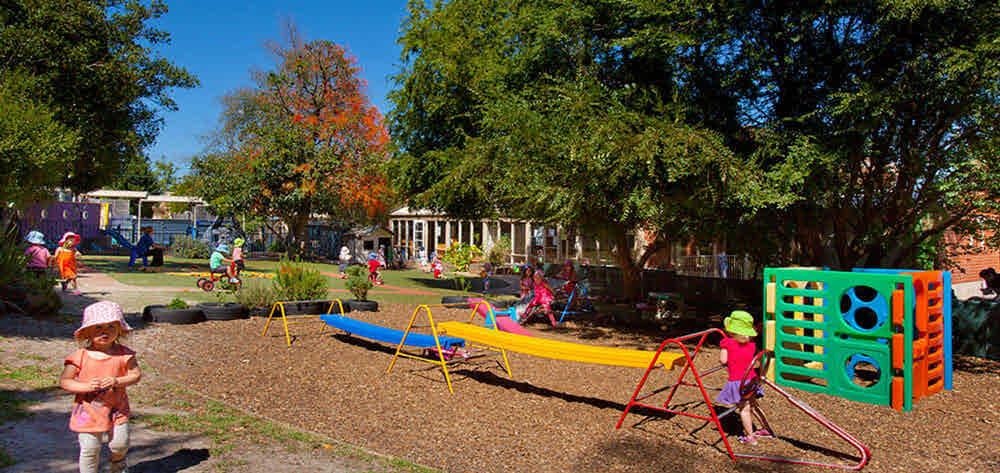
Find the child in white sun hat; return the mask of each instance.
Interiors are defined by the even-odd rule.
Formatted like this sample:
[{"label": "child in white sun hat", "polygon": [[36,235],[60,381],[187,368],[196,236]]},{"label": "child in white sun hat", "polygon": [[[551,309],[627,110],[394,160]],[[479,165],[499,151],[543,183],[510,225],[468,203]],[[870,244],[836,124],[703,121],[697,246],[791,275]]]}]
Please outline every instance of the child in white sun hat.
[{"label": "child in white sun hat", "polygon": [[140,381],[142,374],[136,360],[135,352],[121,344],[122,338],[132,330],[124,318],[121,307],[114,302],[104,301],[87,306],[84,310],[82,326],[73,334],[81,348],[66,357],[59,387],[76,394],[69,426],[72,431],[77,432],[80,446],[79,469],[81,473],[97,473],[102,442],[107,442],[111,453],[110,473],[126,473],[126,454],[129,447],[129,402],[125,388]]}]

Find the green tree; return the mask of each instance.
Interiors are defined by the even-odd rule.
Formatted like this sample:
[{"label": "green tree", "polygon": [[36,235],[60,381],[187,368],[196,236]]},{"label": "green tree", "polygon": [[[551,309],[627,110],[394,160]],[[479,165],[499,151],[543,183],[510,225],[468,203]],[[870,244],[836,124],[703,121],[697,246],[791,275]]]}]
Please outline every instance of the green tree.
[{"label": "green tree", "polygon": [[31,76],[31,95],[36,103],[45,104],[51,111],[51,118],[78,136],[74,147],[65,151],[58,185],[84,191],[109,184],[152,143],[161,125],[158,110],[177,108],[169,93],[173,87],[195,87],[198,81],[185,70],[155,54],[154,49],[169,42],[169,34],[149,24],[167,12],[167,6],[161,1],[144,2],[116,0],[10,0],[0,3],[0,76],[18,72]]},{"label": "green tree", "polygon": [[[699,115],[725,134],[732,149],[761,169],[761,186],[748,186],[739,205],[719,212],[722,224],[749,237],[733,238],[734,247],[749,243],[749,250],[772,249],[771,262],[825,265],[834,267],[869,266],[908,267],[916,263],[925,242],[936,240],[943,232],[974,233],[998,226],[996,209],[1000,190],[1000,160],[996,160],[1000,104],[997,100],[1000,72],[995,66],[1000,56],[1000,4],[990,1],[943,2],[931,0],[847,2],[802,1],[698,2],[647,8],[636,17],[639,28],[623,40],[626,45],[644,45],[643,56],[663,56],[654,46],[675,44],[673,62],[679,64]],[[710,120],[719,109],[733,120]],[[774,190],[785,194],[775,200]]]},{"label": "green tree", "polygon": [[36,101],[32,94],[33,80],[25,74],[12,72],[0,76],[0,170],[0,204],[14,203],[19,204],[42,198],[46,190],[57,186],[62,178],[62,171],[72,159],[72,153],[80,139],[75,131],[58,122],[49,106]]},{"label": "green tree", "polygon": [[276,69],[255,74],[255,87],[234,91],[223,98],[223,113],[213,149],[192,161],[192,169],[200,182],[201,194],[220,213],[238,212],[260,217],[270,226],[270,217],[278,217],[287,226],[288,250],[294,253],[301,251],[307,223],[314,216],[323,215],[330,220],[344,222],[376,221],[386,213],[387,185],[379,169],[388,156],[389,139],[378,110],[368,102],[355,60],[341,47],[329,41],[305,41],[291,28],[287,44],[271,47],[278,63]]},{"label": "green tree", "polygon": [[400,86],[393,94],[392,131],[403,152],[393,161],[394,185],[415,205],[438,209],[460,218],[475,218],[499,213],[546,223],[569,225],[609,237],[616,243],[616,258],[624,271],[627,296],[638,297],[638,267],[664,243],[663,238],[634,254],[626,234],[637,228],[669,229],[672,236],[699,229],[701,216],[728,198],[727,183],[737,181],[744,171],[718,134],[687,118],[686,107],[677,96],[680,87],[670,79],[671,67],[663,61],[638,62],[613,36],[629,26],[614,4],[573,2],[558,4],[528,1],[509,2],[456,0],[427,6],[412,1],[402,37],[404,68],[396,80]]},{"label": "green tree", "polygon": [[[393,162],[394,184],[411,203],[468,218],[497,213],[602,231],[617,241],[617,257],[627,275],[667,238],[728,236],[730,248],[750,251],[762,262],[821,264],[837,267],[912,265],[922,243],[947,230],[962,232],[997,226],[997,204],[1000,193],[1000,161],[997,156],[998,3],[986,1],[788,1],[571,2],[455,0],[428,5],[413,1],[402,33],[403,69],[397,78],[391,129],[402,150]],[[624,234],[641,226],[660,236],[639,255],[632,255]]]}]

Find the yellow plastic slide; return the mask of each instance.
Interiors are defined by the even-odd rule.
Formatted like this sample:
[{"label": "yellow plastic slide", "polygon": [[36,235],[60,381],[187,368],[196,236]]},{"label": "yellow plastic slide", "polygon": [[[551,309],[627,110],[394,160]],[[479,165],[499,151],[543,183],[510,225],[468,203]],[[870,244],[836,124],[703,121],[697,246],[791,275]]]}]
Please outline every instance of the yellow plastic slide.
[{"label": "yellow plastic slide", "polygon": [[[656,352],[604,347],[551,340],[514,334],[459,322],[443,322],[436,325],[440,333],[445,333],[449,336],[463,339],[469,342],[535,356],[569,361],[627,367],[648,368]],[[684,365],[684,356],[676,353],[662,352],[657,360],[657,364],[669,369]]]}]

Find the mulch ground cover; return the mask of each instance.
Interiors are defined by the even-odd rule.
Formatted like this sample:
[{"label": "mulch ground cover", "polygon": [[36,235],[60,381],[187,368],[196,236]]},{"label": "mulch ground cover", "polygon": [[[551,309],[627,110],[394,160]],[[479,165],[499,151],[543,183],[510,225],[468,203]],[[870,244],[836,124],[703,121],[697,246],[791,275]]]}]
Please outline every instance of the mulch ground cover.
[{"label": "mulch ground cover", "polygon": [[[156,336],[156,348],[140,355],[158,374],[257,414],[336,438],[348,443],[451,472],[616,472],[819,471],[813,467],[759,461],[731,462],[715,429],[696,419],[655,417],[631,413],[619,431],[614,427],[644,370],[567,362],[509,353],[513,376],[509,378],[493,357],[450,367],[456,393],[450,394],[438,367],[401,358],[391,374],[385,373],[395,347],[346,335],[322,324],[292,325],[293,345],[288,348],[279,322],[262,338],[263,318],[181,326],[157,325],[136,336]],[[788,390],[868,445],[873,457],[866,471],[885,472],[942,471],[1000,472],[1000,364],[977,358],[956,358],[955,391],[941,393],[919,401],[912,412],[900,413],[890,409],[792,389]],[[760,401],[779,437],[750,446],[732,442],[737,452],[786,456],[847,465],[853,462],[824,449],[855,455],[849,446],[771,391]],[[536,335],[559,340],[625,348],[654,350],[665,336],[571,322],[555,330],[539,324],[529,327]],[[385,304],[380,312],[350,315],[375,324],[404,329],[414,306]],[[695,413],[708,414],[704,405],[695,402],[696,389],[682,387],[675,400]],[[711,343],[696,361],[701,370],[717,365],[717,343]],[[435,321],[468,319],[468,310],[434,309]],[[649,386],[656,387],[671,383],[680,371],[655,371]],[[705,384],[722,386],[725,374],[710,375]]]}]

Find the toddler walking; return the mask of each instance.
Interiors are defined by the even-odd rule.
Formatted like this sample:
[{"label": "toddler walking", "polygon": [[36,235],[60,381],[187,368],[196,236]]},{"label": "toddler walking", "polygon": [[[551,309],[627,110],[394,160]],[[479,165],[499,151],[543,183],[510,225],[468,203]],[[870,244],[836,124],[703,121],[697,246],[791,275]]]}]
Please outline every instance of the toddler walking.
[{"label": "toddler walking", "polygon": [[66,357],[60,381],[60,388],[76,394],[69,424],[70,430],[77,432],[80,447],[79,468],[80,473],[97,473],[102,442],[107,442],[111,453],[110,473],[126,473],[126,454],[129,447],[129,402],[125,388],[138,382],[141,377],[141,371],[137,363],[134,351],[121,344],[122,339],[131,329],[125,320],[120,306],[114,302],[102,301],[85,307],[81,327],[75,331],[74,337],[81,348]]},{"label": "toddler walking", "polygon": [[[733,311],[724,321],[724,328],[729,336],[720,342],[721,348],[719,358],[720,364],[727,366],[728,380],[714,400],[721,404],[737,406],[744,432],[738,439],[742,443],[756,444],[756,438],[770,438],[774,435],[768,428],[755,431],[753,425],[753,419],[755,415],[766,428],[767,424],[757,402],[757,398],[763,394],[759,385],[752,383],[757,377],[757,373],[751,366],[756,354],[756,344],[749,338],[758,335],[753,326],[753,316],[745,311]],[[757,385],[757,393],[746,397],[740,392],[741,384],[748,369],[751,371],[746,376],[747,385]]]},{"label": "toddler walking", "polygon": [[81,254],[76,248],[80,242],[80,237],[76,234],[72,232],[66,232],[59,242],[59,246],[54,253],[53,257],[60,276],[62,290],[65,292],[70,284],[72,283],[73,295],[81,295],[77,283],[77,258]]}]

